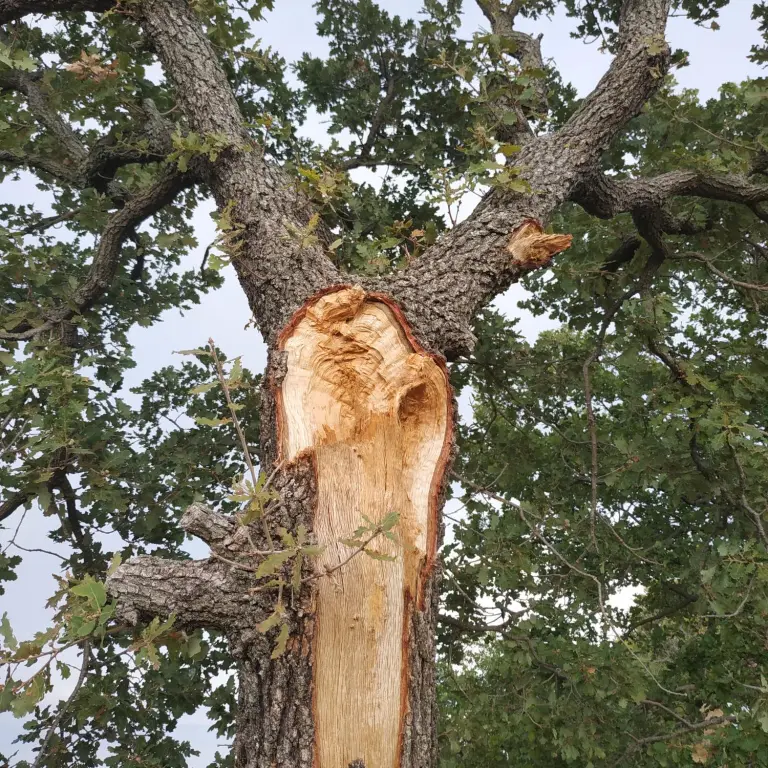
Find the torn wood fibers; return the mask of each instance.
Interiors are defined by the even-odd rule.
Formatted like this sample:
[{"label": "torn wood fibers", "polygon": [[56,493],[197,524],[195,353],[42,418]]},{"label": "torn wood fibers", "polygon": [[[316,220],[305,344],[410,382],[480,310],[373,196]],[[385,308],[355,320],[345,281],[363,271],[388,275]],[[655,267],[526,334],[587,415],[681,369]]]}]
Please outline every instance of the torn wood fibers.
[{"label": "torn wood fibers", "polygon": [[361,288],[343,286],[317,296],[299,312],[280,337],[280,347],[286,354],[286,373],[278,393],[278,425],[282,459],[289,462],[306,453],[313,455],[318,490],[314,522],[315,535],[325,549],[318,559],[321,572],[344,562],[354,550],[341,543],[362,523],[364,514],[375,523],[391,512],[400,514],[393,542],[380,535],[369,548],[395,558],[387,562],[359,554],[331,575],[318,580],[314,664],[315,768],[345,768],[359,760],[368,768],[394,768],[399,765],[402,736],[408,705],[408,654],[411,611],[419,609],[423,584],[434,564],[438,526],[438,499],[452,439],[452,397],[445,365],[416,344],[400,311],[386,297],[365,293]]}]

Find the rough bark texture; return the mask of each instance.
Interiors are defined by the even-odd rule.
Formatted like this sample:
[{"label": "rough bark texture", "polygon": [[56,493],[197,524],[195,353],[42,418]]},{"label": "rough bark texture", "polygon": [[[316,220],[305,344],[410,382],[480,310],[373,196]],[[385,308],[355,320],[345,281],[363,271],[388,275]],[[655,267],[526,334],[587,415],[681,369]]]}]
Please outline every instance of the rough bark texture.
[{"label": "rough bark texture", "polygon": [[207,180],[220,210],[230,207],[230,217],[240,234],[236,242],[234,263],[258,325],[267,339],[272,342],[294,313],[316,292],[341,281],[341,277],[326,255],[324,247],[329,242],[321,225],[309,232],[308,225],[315,211],[292,179],[265,159],[259,147],[253,144],[243,126],[243,118],[214,49],[188,3],[183,0],[147,0],[142,4],[143,26],[178,93],[179,102],[191,129],[202,135],[218,134],[227,140],[229,147],[210,168]]},{"label": "rough bark texture", "polygon": [[[192,131],[225,136],[230,148],[204,171],[220,209],[228,209],[234,224],[233,261],[257,322],[270,347],[262,401],[262,467],[280,467],[274,482],[281,498],[268,510],[268,526],[295,531],[302,522],[326,548],[285,612],[291,635],[284,655],[271,659],[276,630],[261,634],[256,627],[274,608],[275,595],[268,590],[254,591],[254,550],[267,547],[259,527],[247,533],[232,521],[198,507],[186,513],[182,525],[211,544],[213,558],[202,563],[166,563],[143,557],[120,567],[109,583],[125,614],[133,618],[176,611],[182,624],[216,626],[226,632],[241,669],[235,761],[238,768],[434,768],[437,762],[435,683],[435,628],[439,590],[435,548],[441,537],[440,505],[451,440],[452,403],[441,361],[472,349],[471,320],[484,304],[528,271],[541,268],[570,244],[570,235],[547,234],[542,228],[564,200],[575,200],[599,213],[630,209],[649,237],[686,225],[663,215],[664,194],[707,194],[714,182],[689,177],[657,180],[655,190],[634,183],[596,179],[601,153],[659,86],[670,55],[663,37],[670,0],[625,0],[614,61],[571,121],[555,134],[528,138],[513,161],[531,191],[492,190],[473,213],[400,273],[350,286],[325,256],[328,238],[321,226],[311,226],[314,210],[287,176],[264,159],[245,134],[237,104],[210,43],[185,0],[143,0],[142,24],[176,90],[179,104]],[[391,510],[403,514],[393,542],[375,543],[379,552],[396,555],[395,563],[369,561],[360,553],[345,563],[350,549],[339,542],[366,513],[374,522]],[[482,7],[498,33],[517,36],[512,26],[519,4],[483,0]],[[745,180],[719,180],[716,192],[756,204],[766,198]],[[519,38],[522,66],[534,66],[541,58],[537,40]]]}]

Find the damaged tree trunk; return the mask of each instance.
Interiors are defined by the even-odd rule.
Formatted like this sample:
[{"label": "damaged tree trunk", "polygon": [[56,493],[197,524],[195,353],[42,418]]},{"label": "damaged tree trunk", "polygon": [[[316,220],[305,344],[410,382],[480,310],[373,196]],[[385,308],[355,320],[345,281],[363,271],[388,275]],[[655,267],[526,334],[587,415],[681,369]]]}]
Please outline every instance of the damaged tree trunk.
[{"label": "damaged tree trunk", "polygon": [[[473,349],[472,318],[486,303],[530,270],[541,268],[570,244],[570,236],[544,233],[543,225],[562,203],[579,195],[580,183],[597,169],[602,151],[659,86],[670,52],[662,40],[670,0],[624,0],[616,56],[607,73],[571,119],[556,134],[530,138],[513,160],[530,193],[493,189],[468,219],[451,230],[402,271],[376,281],[342,276],[327,257],[330,237],[293,181],[253,146],[226,76],[198,19],[184,0],[142,0],[141,23],[176,90],[180,108],[192,130],[225,138],[229,147],[212,163],[201,163],[204,180],[233,223],[233,265],[270,352],[263,388],[261,463],[279,497],[268,506],[264,530],[196,505],[187,510],[180,525],[211,545],[209,560],[181,562],[143,556],[127,561],[107,583],[124,619],[135,622],[176,613],[178,626],[214,628],[224,633],[240,669],[235,754],[236,768],[433,768],[437,764],[435,651],[442,493],[453,443],[453,402],[445,362]],[[283,529],[295,536],[304,527],[322,554],[305,558],[293,591],[283,599],[255,573]],[[373,531],[395,515],[398,523],[360,546],[353,533],[362,523]],[[288,559],[278,574],[286,583],[292,581]]]},{"label": "damaged tree trunk", "polygon": [[[452,437],[452,399],[445,366],[417,346],[401,313],[384,296],[368,296],[360,287],[330,291],[307,305],[281,335],[280,348],[285,354],[285,374],[277,391],[277,427],[281,461],[289,464],[306,455],[311,460],[317,486],[312,528],[323,550],[316,567],[328,576],[317,580],[312,680],[317,765],[342,768],[359,759],[367,766],[425,765],[434,748],[433,674],[421,661],[432,659],[435,616],[433,574],[439,529],[439,499]],[[354,556],[355,546],[343,542],[366,518],[376,525],[393,513],[399,517],[391,539],[380,535],[361,555]]]},{"label": "damaged tree trunk", "polygon": [[[438,591],[437,548],[442,535],[441,511],[444,485],[453,444],[454,403],[444,358],[424,351],[397,304],[390,297],[352,285],[336,285],[309,298],[277,336],[263,384],[262,465],[275,469],[273,485],[279,497],[269,508],[266,523],[273,532],[306,527],[323,552],[305,564],[301,588],[281,610],[290,634],[283,654],[273,657],[277,631],[259,626],[275,611],[275,592],[253,575],[269,546],[265,532],[195,504],[181,520],[182,527],[210,544],[212,556],[208,561],[180,562],[137,556],[119,568],[109,581],[109,590],[118,600],[122,617],[133,623],[175,613],[180,626],[223,630],[239,663],[239,690],[235,752],[237,768],[430,768],[436,764],[435,639]],[[566,241],[526,223],[509,244],[510,259],[538,263]],[[362,548],[350,539],[361,524],[373,527],[396,514],[397,524]]]},{"label": "damaged tree trunk", "polygon": [[[323,549],[305,575],[305,584],[286,612],[290,635],[284,655],[271,659],[275,631],[264,634],[257,627],[273,609],[274,593],[255,592],[251,566],[258,563],[247,542],[266,544],[257,525],[247,533],[231,519],[195,505],[184,517],[181,525],[210,544],[214,557],[205,563],[172,563],[145,557],[133,559],[119,569],[108,584],[125,617],[135,622],[158,612],[159,593],[163,596],[162,614],[176,613],[186,626],[216,627],[226,632],[240,668],[236,764],[241,767],[300,766],[308,768],[389,767],[415,768],[434,765],[437,757],[434,654],[437,609],[436,552],[441,533],[442,491],[453,440],[453,400],[444,361],[420,348],[399,308],[386,296],[366,293],[360,286],[335,286],[310,299],[280,334],[265,381],[264,443],[273,454],[264,460],[280,468],[274,480],[280,499],[269,510],[269,526],[294,531],[303,524]],[[389,536],[378,536],[361,551],[349,540],[361,523],[376,525],[393,513],[398,518]]]}]

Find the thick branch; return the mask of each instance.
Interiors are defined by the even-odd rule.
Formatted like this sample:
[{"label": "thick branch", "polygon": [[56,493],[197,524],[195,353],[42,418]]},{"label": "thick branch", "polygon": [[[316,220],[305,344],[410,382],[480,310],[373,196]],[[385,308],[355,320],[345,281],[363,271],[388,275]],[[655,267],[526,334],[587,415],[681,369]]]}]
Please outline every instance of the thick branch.
[{"label": "thick branch", "polygon": [[185,512],[180,521],[180,525],[187,533],[200,539],[209,545],[214,554],[236,557],[240,553],[251,553],[252,545],[247,528],[238,524],[233,517],[216,512],[201,504],[192,504]]},{"label": "thick branch", "polygon": [[75,178],[76,169],[86,161],[87,151],[71,127],[50,103],[39,83],[41,73],[31,73],[18,70],[11,70],[3,73],[0,82],[0,88],[7,90],[14,90],[25,96],[30,110],[35,117],[58,142],[60,151],[66,155],[72,169],[64,174],[66,179],[71,180]]},{"label": "thick branch", "polygon": [[68,304],[46,313],[41,325],[33,327],[27,324],[18,326],[10,332],[0,332],[0,339],[11,340],[22,340],[31,338],[89,308],[109,290],[118,269],[123,242],[139,224],[171,202],[180,191],[190,186],[194,181],[192,174],[180,174],[169,168],[155,183],[148,188],[135,194],[125,203],[124,207],[111,216],[101,235],[100,241],[87,276],[75,292]]},{"label": "thick branch", "polygon": [[106,0],[0,0],[0,25],[8,24],[30,14],[48,15],[54,13],[73,11],[85,11],[100,12],[105,11],[111,7],[113,3]]},{"label": "thick branch", "polygon": [[30,492],[20,491],[12,495],[0,504],[0,523],[9,517],[13,514],[13,513],[27,502],[34,495]]},{"label": "thick branch", "polygon": [[314,216],[315,210],[290,178],[278,168],[266,162],[260,149],[254,146],[243,126],[244,121],[226,76],[213,47],[189,4],[181,0],[146,0],[142,5],[142,25],[153,45],[176,92],[177,102],[191,129],[203,135],[215,134],[226,138],[229,148],[210,169],[208,181],[220,209],[231,207],[231,218],[240,234],[232,251],[233,261],[260,330],[268,337],[274,337],[298,308],[312,295],[331,284],[341,282],[341,276],[326,256],[323,246],[327,237]]},{"label": "thick branch", "polygon": [[[545,265],[548,259],[510,259],[512,241],[526,220],[545,223],[572,192],[626,122],[638,114],[648,97],[659,87],[668,59],[668,49],[663,37],[670,0],[626,0],[622,13],[618,52],[606,75],[563,129],[555,134],[530,141],[517,156],[514,165],[531,188],[526,194],[501,187],[491,190],[469,218],[438,241],[404,272],[382,282],[382,289],[389,291],[400,301],[413,325],[421,329],[425,343],[451,357],[466,352],[473,344],[470,322],[479,308],[527,272]],[[567,246],[568,239],[549,240],[550,256]]]},{"label": "thick branch", "polygon": [[633,259],[640,247],[641,243],[641,239],[636,236],[630,236],[625,238],[622,242],[613,252],[605,263],[600,267],[602,272],[614,273],[623,265],[629,262]]},{"label": "thick branch", "polygon": [[574,190],[572,198],[589,213],[600,218],[608,218],[643,207],[661,208],[671,197],[697,197],[739,203],[752,206],[768,200],[768,184],[756,184],[744,176],[733,174],[718,174],[684,170],[677,170],[649,178],[627,179],[614,179],[601,173],[590,173]]},{"label": "thick branch", "polygon": [[277,593],[265,588],[251,576],[256,564],[248,531],[231,517],[216,512],[201,504],[192,504],[180,519],[180,526],[188,533],[208,543],[213,555],[212,559],[197,561],[177,561],[151,556],[134,557],[119,567],[107,581],[108,592],[118,600],[119,612],[123,619],[133,624],[150,619],[155,616],[167,617],[175,613],[178,625],[187,628],[204,627],[220,629],[230,633],[249,631],[273,610]]},{"label": "thick branch", "polygon": [[238,617],[252,619],[254,598],[249,594],[247,579],[239,572],[232,572],[226,565],[213,561],[179,561],[150,556],[137,556],[122,564],[107,580],[108,593],[118,600],[118,613],[127,623],[135,624],[157,616],[165,618],[173,614],[177,617],[177,626],[188,628],[202,627],[229,630],[238,625]]},{"label": "thick branch", "polygon": [[[42,71],[30,72],[11,70],[0,74],[0,90],[17,92],[25,97],[30,111],[48,134],[56,140],[58,154],[64,156],[64,161],[33,153],[16,155],[5,151],[0,152],[0,160],[16,165],[23,165],[47,173],[64,182],[81,188],[94,187],[101,193],[110,194],[115,199],[123,200],[121,190],[110,189],[118,169],[128,164],[156,162],[164,159],[172,149],[170,136],[172,126],[162,118],[151,99],[143,103],[144,123],[137,135],[123,138],[119,144],[113,133],[102,137],[89,150],[74,130],[61,116],[41,85]],[[149,146],[140,148],[140,140]]]},{"label": "thick branch", "polygon": [[632,118],[638,114],[648,99],[660,86],[669,61],[669,48],[664,38],[665,28],[671,0],[624,0],[620,17],[617,53],[607,72],[581,106],[559,133],[558,141],[576,142],[589,146],[593,153],[598,154],[606,149],[621,128]]}]

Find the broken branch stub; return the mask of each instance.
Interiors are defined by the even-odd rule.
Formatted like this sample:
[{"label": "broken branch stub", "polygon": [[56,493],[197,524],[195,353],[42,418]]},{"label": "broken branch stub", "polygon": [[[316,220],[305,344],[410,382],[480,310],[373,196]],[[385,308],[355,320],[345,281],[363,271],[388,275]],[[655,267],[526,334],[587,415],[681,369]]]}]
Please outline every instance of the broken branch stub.
[{"label": "broken branch stub", "polygon": [[[286,372],[277,392],[280,458],[289,463],[309,454],[318,480],[313,530],[323,550],[316,565],[321,573],[336,570],[317,581],[313,674],[314,680],[315,757],[317,768],[346,768],[356,760],[375,768],[399,765],[409,700],[412,613],[422,610],[423,588],[433,569],[438,535],[439,498],[452,440],[453,401],[444,363],[418,347],[397,307],[385,297],[354,287],[339,287],[312,299],[282,333],[279,343],[286,356]],[[362,552],[339,568],[354,550],[352,542],[344,543],[361,524],[377,524],[395,512],[400,517],[390,536],[379,536]]]},{"label": "broken branch stub", "polygon": [[524,269],[529,270],[537,269],[548,265],[556,254],[570,247],[572,243],[572,234],[546,234],[538,222],[532,219],[527,219],[513,232],[506,249],[512,254],[514,262]]}]

